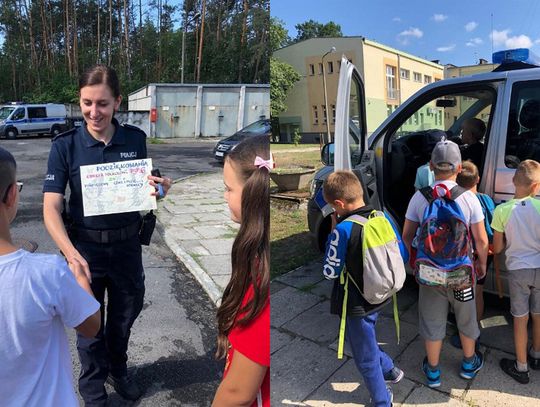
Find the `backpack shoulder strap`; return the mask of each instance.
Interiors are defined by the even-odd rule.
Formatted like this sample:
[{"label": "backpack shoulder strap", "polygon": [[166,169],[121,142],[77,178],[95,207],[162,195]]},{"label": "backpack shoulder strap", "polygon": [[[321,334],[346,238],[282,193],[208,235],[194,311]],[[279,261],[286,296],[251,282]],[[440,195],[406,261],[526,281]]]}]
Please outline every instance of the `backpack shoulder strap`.
[{"label": "backpack shoulder strap", "polygon": [[450,191],[450,193],[451,199],[455,201],[457,198],[465,192],[468,190],[464,188],[459,185],[455,185]]},{"label": "backpack shoulder strap", "polygon": [[433,193],[433,189],[429,186],[422,188],[419,190],[426,200],[430,203],[434,201]]},{"label": "backpack shoulder strap", "polygon": [[364,225],[368,222],[368,219],[362,216],[357,214],[353,214],[346,218],[344,221],[346,221],[359,224],[363,226]]}]

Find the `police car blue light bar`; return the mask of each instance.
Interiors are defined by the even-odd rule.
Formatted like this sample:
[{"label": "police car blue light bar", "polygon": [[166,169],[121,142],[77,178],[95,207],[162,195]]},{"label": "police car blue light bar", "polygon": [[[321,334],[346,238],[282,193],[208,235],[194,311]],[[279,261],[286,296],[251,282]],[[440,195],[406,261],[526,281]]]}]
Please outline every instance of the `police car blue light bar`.
[{"label": "police car blue light bar", "polygon": [[515,62],[522,62],[534,65],[540,65],[540,58],[536,55],[526,48],[517,48],[519,49],[504,50],[496,52],[492,54],[492,60],[494,64],[507,64]]}]

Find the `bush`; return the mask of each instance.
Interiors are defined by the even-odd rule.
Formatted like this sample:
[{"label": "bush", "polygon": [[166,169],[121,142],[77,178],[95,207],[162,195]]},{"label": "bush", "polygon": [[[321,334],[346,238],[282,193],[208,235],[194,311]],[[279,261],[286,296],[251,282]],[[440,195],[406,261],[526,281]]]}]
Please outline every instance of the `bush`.
[{"label": "bush", "polygon": [[302,137],[298,128],[295,128],[294,132],[293,133],[292,140],[295,146],[299,146],[298,145],[300,142]]}]

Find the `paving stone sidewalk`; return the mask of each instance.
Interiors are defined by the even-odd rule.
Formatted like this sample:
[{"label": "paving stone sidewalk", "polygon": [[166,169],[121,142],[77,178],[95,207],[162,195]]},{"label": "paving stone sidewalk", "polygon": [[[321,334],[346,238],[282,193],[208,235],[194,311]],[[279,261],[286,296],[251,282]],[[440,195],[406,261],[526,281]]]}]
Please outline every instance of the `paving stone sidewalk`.
[{"label": "paving stone sidewalk", "polygon": [[[329,313],[329,298],[333,283],[322,278],[322,264],[317,261],[286,274],[274,280],[271,286],[272,317],[271,322],[271,378],[272,406],[360,406],[369,405],[369,396],[348,350],[342,360],[337,359],[337,337],[339,318]],[[459,378],[459,369],[462,353],[448,344],[449,335],[445,340],[441,357],[442,385],[437,389],[431,389],[424,385],[424,379],[420,368],[424,353],[423,342],[418,334],[417,299],[417,288],[414,281],[409,282],[398,294],[401,335],[399,346],[397,342],[391,305],[385,308],[379,319],[377,328],[380,345],[405,372],[405,379],[393,386],[394,396],[394,406],[517,406],[540,406],[540,371],[531,371],[531,382],[527,385],[519,384],[504,374],[499,367],[499,360],[503,357],[514,358],[511,317],[504,306],[488,306],[484,318],[480,349],[485,354],[485,366],[474,380],[468,381]],[[447,335],[455,333],[455,327],[448,325]]]},{"label": "paving stone sidewalk", "polygon": [[197,175],[176,181],[166,197],[159,204],[156,213],[159,221],[158,225],[162,230],[165,241],[178,258],[185,264],[208,294],[212,301],[217,304],[230,278],[231,271],[230,254],[233,242],[238,230],[238,225],[230,220],[229,210],[223,196],[224,185],[221,172]]}]

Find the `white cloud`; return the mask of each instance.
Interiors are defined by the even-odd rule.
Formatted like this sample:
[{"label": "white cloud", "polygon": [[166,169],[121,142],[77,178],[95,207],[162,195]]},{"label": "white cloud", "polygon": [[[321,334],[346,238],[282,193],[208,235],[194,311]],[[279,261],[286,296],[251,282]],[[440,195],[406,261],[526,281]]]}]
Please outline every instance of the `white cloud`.
[{"label": "white cloud", "polygon": [[479,46],[479,45],[483,44],[483,40],[481,38],[477,37],[469,40],[466,44],[466,46],[471,47]]},{"label": "white cloud", "polygon": [[441,14],[434,14],[432,17],[432,19],[436,22],[441,22],[445,21],[448,17],[447,15]]},{"label": "white cloud", "polygon": [[516,36],[508,38],[506,42],[506,46],[509,48],[528,48],[532,47],[533,43],[529,37],[525,35],[518,35],[520,36]]},{"label": "white cloud", "polygon": [[508,39],[508,34],[512,31],[508,29],[505,30],[501,31],[493,30],[490,36],[494,43],[494,45],[504,45],[507,39]]},{"label": "white cloud", "polygon": [[415,27],[411,27],[407,30],[403,31],[402,32],[398,34],[397,39],[402,45],[407,45],[410,43],[410,39],[413,38],[420,38],[423,36],[423,32],[419,29]]},{"label": "white cloud", "polygon": [[454,44],[446,46],[440,47],[439,46],[436,50],[439,52],[448,52],[454,50],[456,46],[455,44]]},{"label": "white cloud", "polygon": [[533,42],[536,44],[540,44],[540,37],[539,39],[537,39]]},{"label": "white cloud", "polygon": [[511,37],[508,35],[512,32],[509,28],[501,31],[493,30],[490,36],[493,40],[495,46],[503,46],[506,48],[529,48],[533,46],[533,42],[528,36],[524,35],[513,36]]},{"label": "white cloud", "polygon": [[473,21],[469,22],[465,25],[466,32],[470,32],[474,30],[478,27],[478,23]]},{"label": "white cloud", "polygon": [[403,20],[399,17],[395,17],[391,20],[393,21],[396,22],[400,22]]}]

